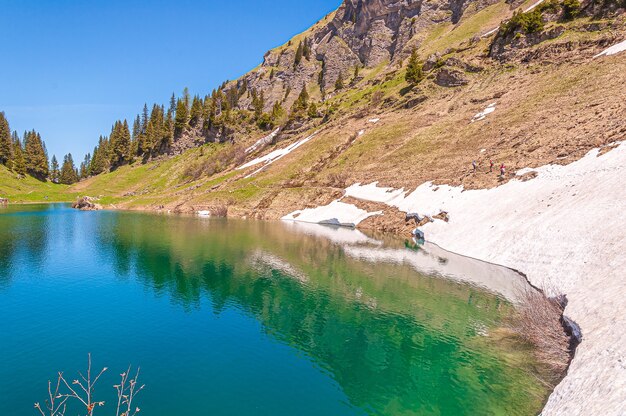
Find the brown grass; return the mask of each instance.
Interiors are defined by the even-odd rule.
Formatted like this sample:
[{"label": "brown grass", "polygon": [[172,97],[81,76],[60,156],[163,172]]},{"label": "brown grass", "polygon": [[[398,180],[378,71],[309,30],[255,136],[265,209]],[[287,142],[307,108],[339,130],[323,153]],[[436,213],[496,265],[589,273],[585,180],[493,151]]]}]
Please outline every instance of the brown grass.
[{"label": "brown grass", "polygon": [[567,369],[571,357],[570,340],[563,327],[562,322],[563,309],[557,300],[548,298],[545,293],[530,287],[522,290],[519,296],[520,302],[517,315],[514,320],[513,327],[514,331],[524,340],[535,347],[536,358],[546,370],[541,372],[545,382],[552,386],[562,378]]}]

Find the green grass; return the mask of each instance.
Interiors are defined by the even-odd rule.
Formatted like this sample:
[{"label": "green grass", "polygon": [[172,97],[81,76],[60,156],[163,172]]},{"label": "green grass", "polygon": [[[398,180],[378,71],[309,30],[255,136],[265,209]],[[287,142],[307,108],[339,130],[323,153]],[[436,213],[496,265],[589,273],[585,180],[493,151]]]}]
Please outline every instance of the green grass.
[{"label": "green grass", "polygon": [[18,178],[16,174],[10,171],[4,166],[0,165],[0,197],[7,198],[13,203],[59,202],[68,202],[74,200],[77,195],[71,191],[67,185],[63,185],[40,181],[30,176],[22,178]]}]

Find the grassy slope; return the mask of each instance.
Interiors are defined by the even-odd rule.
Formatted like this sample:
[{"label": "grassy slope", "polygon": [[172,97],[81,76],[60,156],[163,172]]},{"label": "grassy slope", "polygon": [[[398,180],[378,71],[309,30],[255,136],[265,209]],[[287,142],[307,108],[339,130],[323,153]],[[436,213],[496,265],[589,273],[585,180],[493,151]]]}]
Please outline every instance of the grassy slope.
[{"label": "grassy slope", "polygon": [[0,197],[8,198],[12,202],[21,202],[25,203],[42,202],[66,202],[75,199],[75,195],[70,191],[68,186],[54,184],[50,182],[42,182],[29,176],[23,178],[19,178],[4,166],[0,164]]}]

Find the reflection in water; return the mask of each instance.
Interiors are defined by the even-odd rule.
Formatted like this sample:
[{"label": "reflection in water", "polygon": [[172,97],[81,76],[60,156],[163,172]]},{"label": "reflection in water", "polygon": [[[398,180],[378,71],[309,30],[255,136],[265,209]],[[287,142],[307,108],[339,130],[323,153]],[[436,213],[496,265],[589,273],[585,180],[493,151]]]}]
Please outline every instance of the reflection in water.
[{"label": "reflection in water", "polygon": [[[519,376],[516,371],[504,371],[493,349],[486,346],[478,335],[491,328],[509,307],[498,297],[472,286],[416,275],[410,268],[387,262],[390,252],[418,260],[424,255],[405,250],[375,248],[379,243],[359,233],[352,238],[347,229],[338,229],[339,242],[356,244],[337,244],[327,239],[331,229],[323,229],[323,236],[304,238],[293,231],[292,224],[214,220],[209,222],[186,218],[168,218],[169,227],[158,226],[164,220],[158,216],[118,216],[113,227],[107,224],[99,230],[113,248],[116,265],[134,263],[138,277],[155,292],[168,294],[187,308],[197,305],[203,296],[209,296],[216,313],[233,304],[253,315],[271,335],[309,354],[337,380],[353,403],[361,408],[389,414],[409,412],[428,413],[436,407],[441,414],[488,413],[497,409],[513,411],[510,392]],[[362,255],[349,256],[353,250],[366,250],[370,257],[381,261],[374,264],[355,260]],[[474,262],[482,272],[494,266],[463,259],[465,267]],[[446,261],[437,261],[437,270],[445,269]],[[500,267],[502,275],[513,274]]]},{"label": "reflection in water", "polygon": [[[492,335],[512,308],[502,297],[461,281],[466,280],[482,285],[491,283],[484,276],[497,276],[493,291],[507,295],[505,272],[491,266],[452,256],[434,247],[405,249],[403,242],[381,242],[356,231],[277,223],[216,220],[113,212],[81,213],[56,206],[0,213],[0,266],[5,276],[22,261],[14,282],[6,282],[6,293],[0,292],[0,314],[3,302],[19,323],[0,322],[0,341],[14,367],[24,357],[71,362],[66,357],[91,350],[116,363],[139,357],[147,371],[146,414],[378,414],[391,415],[536,414],[546,392],[524,368],[528,356],[515,343],[502,345]],[[42,319],[56,322],[79,310],[69,325],[40,325]],[[23,297],[26,292],[45,297],[44,307]],[[30,266],[41,270],[42,282],[28,280]],[[0,380],[16,379],[11,367],[0,369]],[[21,367],[17,380],[38,372]],[[416,269],[447,276],[449,280],[418,273]],[[0,396],[6,396],[9,386],[0,381]]]},{"label": "reflection in water", "polygon": [[49,228],[48,223],[50,210],[54,210],[57,206],[51,205],[43,212],[41,206],[35,205],[17,207],[10,205],[0,205],[0,260],[0,288],[10,282],[13,264],[18,263],[15,259],[21,256],[28,257],[33,266],[39,269],[43,263],[46,253],[46,248],[49,236],[48,235]]}]

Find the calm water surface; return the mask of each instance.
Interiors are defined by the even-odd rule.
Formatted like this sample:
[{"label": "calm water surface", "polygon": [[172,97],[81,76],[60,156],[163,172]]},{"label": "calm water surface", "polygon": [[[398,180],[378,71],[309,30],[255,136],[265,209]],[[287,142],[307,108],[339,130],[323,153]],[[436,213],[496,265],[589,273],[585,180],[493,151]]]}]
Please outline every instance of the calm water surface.
[{"label": "calm water surface", "polygon": [[[32,403],[45,399],[47,381],[62,369],[69,377],[85,367],[87,353],[92,352],[95,365],[110,367],[96,392],[100,398],[111,402],[116,375],[130,364],[140,365],[146,389],[139,397],[143,415],[505,415],[538,413],[545,393],[522,365],[529,353],[510,343],[504,346],[490,335],[512,309],[503,299],[479,288],[419,273],[406,264],[367,261],[351,254],[346,245],[379,249],[379,243],[358,233],[345,233],[333,242],[322,236],[303,233],[286,224],[203,219],[131,213],[74,211],[62,205],[6,207],[0,211],[0,415],[33,415]],[[409,255],[419,255],[414,247],[401,247]],[[114,410],[108,406],[95,414],[108,415]]]}]

